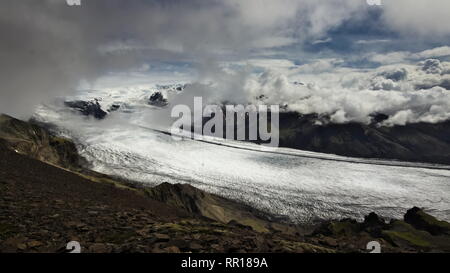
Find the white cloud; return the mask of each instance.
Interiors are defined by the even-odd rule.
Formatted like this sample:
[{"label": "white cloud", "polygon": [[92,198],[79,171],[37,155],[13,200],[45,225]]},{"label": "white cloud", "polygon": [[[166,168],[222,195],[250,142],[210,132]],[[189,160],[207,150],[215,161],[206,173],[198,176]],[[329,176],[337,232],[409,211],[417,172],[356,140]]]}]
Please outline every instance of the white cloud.
[{"label": "white cloud", "polygon": [[381,54],[376,53],[372,53],[367,56],[367,60],[381,64],[392,64],[408,62],[426,59],[443,57],[450,56],[450,46],[441,46],[443,47],[438,47],[430,49],[415,53],[407,51],[398,51]]},{"label": "white cloud", "polygon": [[382,64],[391,64],[400,63],[404,62],[411,57],[411,53],[409,52],[404,51],[400,51],[398,52],[392,52],[385,54],[371,54],[368,59],[373,62],[379,63]]},{"label": "white cloud", "polygon": [[292,73],[321,73],[334,70],[335,67],[345,62],[341,59],[335,58],[325,58],[321,59],[315,60],[310,63],[305,64],[298,67],[298,68],[291,72]]},{"label": "white cloud", "polygon": [[414,35],[414,37],[428,37],[445,36],[450,34],[450,1],[446,0],[413,0],[397,0],[393,1],[383,1],[383,17],[387,26],[394,30],[406,35]]},{"label": "white cloud", "polygon": [[324,39],[319,39],[312,42],[313,45],[328,43],[332,41],[332,39],[333,38],[329,37]]},{"label": "white cloud", "polygon": [[421,52],[415,54],[414,57],[419,59],[423,59],[434,58],[439,57],[450,56],[450,47],[448,46],[441,46],[443,47],[432,48],[434,49],[425,50]]},{"label": "white cloud", "polygon": [[359,40],[354,43],[358,44],[362,44],[363,45],[370,44],[387,43],[392,41],[389,39],[373,39],[371,40]]},{"label": "white cloud", "polygon": [[[291,74],[280,74],[283,70],[267,72],[259,75],[249,74],[244,77],[239,73],[239,82],[243,84],[243,88],[238,91],[244,94],[241,103],[249,102],[258,103],[257,97],[264,95],[266,104],[272,104],[288,105],[288,109],[307,114],[314,113],[328,115],[331,121],[336,123],[355,122],[369,123],[374,113],[383,113],[390,116],[385,125],[402,125],[415,122],[440,122],[450,118],[450,91],[440,86],[446,81],[450,90],[450,75],[435,73],[430,75],[424,67],[424,63],[387,65],[372,69],[352,69],[339,66],[340,60],[329,59],[306,64],[289,71]],[[442,67],[450,66],[449,62],[439,62]],[[292,84],[298,80],[303,81],[303,85]],[[228,78],[231,82],[236,82],[236,79]],[[290,63],[285,63],[287,67]],[[227,82],[222,82],[225,86]]]},{"label": "white cloud", "polygon": [[283,59],[251,59],[245,62],[245,63],[249,64],[249,65],[261,68],[270,69],[280,71],[278,70],[283,70],[285,71],[292,68],[296,66],[291,60]]},{"label": "white cloud", "polygon": [[[366,121],[372,111],[385,111],[393,115],[398,111],[411,109],[415,121],[425,117],[430,120],[449,108],[444,102],[436,103],[430,94],[440,94],[439,100],[448,101],[447,92],[435,86],[446,86],[448,66],[445,62],[429,66],[425,63],[415,66],[419,60],[448,56],[450,50],[447,46],[416,53],[402,51],[385,54],[372,53],[368,58],[381,64],[406,64],[408,75],[406,80],[397,81],[385,77],[376,70],[351,69],[342,67],[343,60],[327,56],[299,66],[279,55],[279,47],[305,42],[322,43],[331,41],[327,32],[338,27],[348,19],[367,16],[368,5],[363,0],[256,0],[202,1],[198,0],[165,2],[151,1],[136,1],[132,4],[119,0],[98,0],[94,3],[87,1],[75,12],[61,0],[27,1],[3,0],[0,12],[0,37],[0,56],[5,60],[0,65],[1,98],[0,107],[12,113],[28,110],[46,98],[66,93],[61,91],[74,89],[82,78],[92,80],[111,71],[129,71],[148,63],[171,62],[191,62],[199,66],[200,80],[212,79],[221,93],[215,94],[217,98],[251,99],[259,92],[267,93],[270,102],[288,103],[292,108],[304,112],[328,113],[341,122],[345,120]],[[450,34],[449,1],[439,0],[432,1],[416,0],[413,5],[408,0],[385,1],[383,17],[387,27],[401,33],[435,37]],[[269,70],[261,75],[253,75],[247,71],[233,74],[231,70],[211,69],[210,60],[246,64]],[[430,110],[419,113],[419,106],[406,102],[413,97],[430,106]],[[272,60],[258,58],[254,51],[276,58]],[[291,86],[292,79],[306,82],[305,86]],[[385,42],[381,40],[359,40],[360,44]],[[417,86],[424,87],[424,92],[415,91]],[[22,14],[28,14],[27,20],[23,20]]]}]

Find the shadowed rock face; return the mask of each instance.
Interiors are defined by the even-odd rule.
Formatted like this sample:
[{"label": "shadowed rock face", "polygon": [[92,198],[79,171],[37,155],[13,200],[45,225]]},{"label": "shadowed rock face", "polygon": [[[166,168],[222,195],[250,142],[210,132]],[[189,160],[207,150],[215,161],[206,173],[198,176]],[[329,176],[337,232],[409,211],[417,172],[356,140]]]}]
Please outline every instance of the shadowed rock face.
[{"label": "shadowed rock face", "polygon": [[424,212],[418,207],[415,207],[409,210],[408,210],[404,217],[405,222],[411,225],[417,229],[426,231],[435,236],[442,235],[450,235],[450,224],[444,221],[440,221]]},{"label": "shadowed rock face", "polygon": [[232,222],[244,226],[248,226],[258,231],[267,232],[270,227],[269,221],[262,216],[262,213],[255,210],[250,207],[221,197],[216,195],[207,193],[187,184],[177,184],[173,185],[168,183],[164,183],[152,188],[147,189],[148,196],[154,199],[175,207],[180,208],[193,214],[201,216],[224,223]]},{"label": "shadowed rock face", "polygon": [[93,100],[95,101],[67,101],[66,100],[65,105],[69,107],[77,110],[81,113],[86,116],[92,116],[96,118],[97,119],[102,119],[106,117],[107,113],[101,109],[101,107],[97,100]]},{"label": "shadowed rock face", "polygon": [[[427,123],[408,124],[404,126],[382,126],[382,122],[390,117],[382,113],[373,113],[371,124],[351,123],[341,124],[331,123],[328,116],[321,116],[314,114],[305,115],[295,112],[279,112],[279,146],[309,151],[333,154],[352,157],[390,159],[419,162],[446,164],[450,164],[450,121],[435,124]],[[246,128],[246,140],[249,140],[249,120],[247,116],[245,120]],[[225,117],[223,123],[224,133],[227,129]],[[207,123],[211,118],[203,118],[203,124]],[[237,128],[235,123],[235,134]],[[261,141],[251,141],[257,143]]]},{"label": "shadowed rock face", "polygon": [[315,122],[320,118],[316,115],[303,115],[292,112],[280,113],[280,145],[284,147],[355,157],[393,159],[409,161],[450,164],[450,121],[434,124],[425,123],[409,124],[405,126],[395,126],[391,127],[379,126],[379,122],[387,119],[385,115],[377,114],[374,118],[374,122],[368,125],[356,123],[319,125]]},{"label": "shadowed rock face", "polygon": [[151,105],[162,107],[167,106],[168,104],[168,102],[166,98],[164,98],[161,92],[154,92],[149,99],[149,102],[147,102]]},{"label": "shadowed rock face", "polygon": [[77,169],[80,167],[80,159],[75,145],[71,140],[59,137],[52,136],[47,130],[35,124],[33,124],[16,119],[6,115],[0,115],[0,142],[6,147],[17,152],[37,159],[48,163],[66,168]]}]

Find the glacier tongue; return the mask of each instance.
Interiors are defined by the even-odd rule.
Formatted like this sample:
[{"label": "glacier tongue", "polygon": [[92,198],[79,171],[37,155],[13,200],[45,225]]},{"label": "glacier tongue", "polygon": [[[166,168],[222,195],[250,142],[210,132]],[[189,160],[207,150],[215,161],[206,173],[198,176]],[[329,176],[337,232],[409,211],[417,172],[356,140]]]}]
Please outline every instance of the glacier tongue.
[{"label": "glacier tongue", "polygon": [[201,189],[247,203],[270,214],[285,216],[296,222],[307,222],[317,219],[341,218],[345,217],[360,218],[370,212],[374,211],[386,217],[400,218],[405,211],[413,206],[422,207],[438,218],[450,221],[450,168],[421,164],[359,159],[286,149],[269,152],[262,151],[254,144],[229,141],[213,140],[205,142],[191,140],[175,141],[168,135],[136,125],[142,125],[142,114],[148,115],[152,111],[145,106],[134,106],[133,112],[118,112],[102,121],[83,118],[55,106],[42,106],[35,115],[39,120],[57,125],[60,130],[76,140],[81,154],[91,163],[94,170],[108,174],[115,175],[153,185],[164,182],[177,183],[189,183]]}]

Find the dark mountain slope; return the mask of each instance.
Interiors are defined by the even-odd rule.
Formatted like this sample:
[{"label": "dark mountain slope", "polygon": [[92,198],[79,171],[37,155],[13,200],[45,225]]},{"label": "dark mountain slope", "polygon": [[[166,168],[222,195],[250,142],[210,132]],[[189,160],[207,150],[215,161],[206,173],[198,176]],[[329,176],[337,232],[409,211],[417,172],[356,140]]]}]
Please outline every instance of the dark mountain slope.
[{"label": "dark mountain slope", "polygon": [[4,146],[21,154],[27,155],[36,159],[46,162],[50,164],[72,169],[80,169],[80,160],[77,151],[73,142],[67,139],[53,136],[45,129],[37,125],[19,120],[6,115],[0,115],[0,142],[4,144]]},{"label": "dark mountain slope", "polygon": [[[315,114],[305,115],[295,112],[280,112],[279,119],[279,133],[280,141],[279,146],[310,151],[353,157],[388,159],[407,161],[443,164],[450,164],[450,121],[442,122],[437,124],[425,123],[408,124],[404,126],[383,126],[381,122],[389,118],[385,115],[381,114],[374,115],[372,124],[352,123],[338,124],[330,122],[328,116],[319,116]],[[246,140],[249,140],[249,119],[247,115],[245,119],[246,131]],[[223,118],[223,132],[226,132],[226,119]],[[202,123],[206,124],[211,118],[204,118]],[[236,120],[235,116],[235,137],[237,131]],[[259,143],[261,141],[251,141]]]},{"label": "dark mountain slope", "polygon": [[390,127],[382,126],[375,122],[368,125],[356,123],[317,125],[317,115],[302,115],[294,112],[280,113],[280,145],[284,147],[355,157],[392,159],[445,164],[450,164],[450,121],[437,124],[421,123]]}]

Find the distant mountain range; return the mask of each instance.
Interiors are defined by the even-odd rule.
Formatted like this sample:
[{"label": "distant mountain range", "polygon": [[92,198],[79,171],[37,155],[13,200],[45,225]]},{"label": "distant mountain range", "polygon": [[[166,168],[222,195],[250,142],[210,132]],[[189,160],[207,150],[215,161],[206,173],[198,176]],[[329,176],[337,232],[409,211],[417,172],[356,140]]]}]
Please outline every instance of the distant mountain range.
[{"label": "distant mountain range", "polygon": [[391,159],[444,164],[450,164],[450,121],[435,124],[425,123],[408,124],[404,126],[394,126],[390,127],[381,125],[381,121],[388,118],[381,114],[375,115],[371,124],[352,123],[340,124],[328,123],[318,124],[318,115],[303,115],[293,112],[280,113],[280,146],[312,151],[355,157]]},{"label": "distant mountain range", "polygon": [[[303,115],[297,112],[283,111],[279,115],[279,129],[280,147],[284,147],[351,157],[384,159],[441,164],[450,164],[450,121],[433,124],[429,123],[414,123],[403,125],[387,126],[381,123],[389,117],[383,114],[374,114],[370,124],[364,124],[355,122],[340,124],[330,122],[328,117],[315,114]],[[248,137],[248,119],[246,119],[247,127],[246,137]],[[209,120],[205,118],[204,123]]]}]

